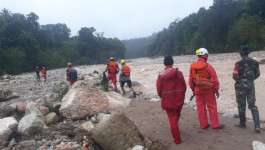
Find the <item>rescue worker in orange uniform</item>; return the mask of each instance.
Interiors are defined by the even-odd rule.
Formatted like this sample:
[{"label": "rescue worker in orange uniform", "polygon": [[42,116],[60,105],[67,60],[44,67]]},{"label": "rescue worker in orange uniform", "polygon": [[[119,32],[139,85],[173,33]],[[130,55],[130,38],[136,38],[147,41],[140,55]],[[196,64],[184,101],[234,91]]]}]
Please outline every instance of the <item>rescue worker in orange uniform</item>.
[{"label": "rescue worker in orange uniform", "polygon": [[116,75],[119,71],[119,67],[117,63],[113,62],[115,61],[114,57],[110,57],[110,61],[107,66],[104,72],[108,72],[108,76],[107,77],[108,83],[111,79],[112,81],[112,82],[115,88],[116,93],[117,92],[117,88],[116,81],[117,83]]},{"label": "rescue worker in orange uniform", "polygon": [[[214,69],[207,61],[209,53],[208,53],[207,49],[203,48],[201,48],[196,51],[196,55],[198,56],[198,61],[191,64],[190,72],[189,77],[189,85],[193,93],[196,97],[196,102],[198,115],[201,128],[205,129],[209,127],[209,126],[206,107],[208,108],[210,119],[211,125],[213,129],[222,129],[224,126],[224,124],[220,124],[218,116],[217,109],[216,97],[219,98],[219,82],[216,73]],[[213,83],[212,87],[205,89],[200,88],[196,83],[195,80],[197,76],[203,79],[212,79],[210,80],[214,82]]]},{"label": "rescue worker in orange uniform", "polygon": [[42,75],[44,79],[44,82],[46,82],[46,70],[44,66],[42,70]]},{"label": "rescue worker in orange uniform", "polygon": [[38,66],[35,67],[36,77],[37,81],[40,82],[40,74],[39,76],[40,71]]},{"label": "rescue worker in orange uniform", "polygon": [[132,85],[132,83],[130,77],[130,68],[127,64],[126,66],[126,62],[123,58],[120,62],[121,64],[120,74],[119,77],[120,75],[119,81],[120,79],[120,85],[124,96],[125,94],[124,86],[126,82],[129,88],[130,88],[133,93],[133,96],[136,97],[136,93],[133,88]]},{"label": "rescue worker in orange uniform", "polygon": [[76,68],[75,70],[72,66],[72,64],[70,61],[68,64],[68,69],[66,70],[67,74],[67,81],[69,81],[72,86],[77,80],[77,73]]},{"label": "rescue worker in orange uniform", "polygon": [[172,67],[174,62],[172,57],[167,55],[164,59],[164,65],[167,67],[160,73],[159,73],[156,85],[157,87],[157,92],[160,98],[162,99],[161,106],[163,110],[166,110],[169,120],[171,128],[171,132],[173,137],[176,144],[180,144],[181,142],[181,138],[180,136],[178,124],[183,104],[184,104],[185,95],[186,89],[186,83],[183,76],[182,72],[177,69],[179,68],[174,68]]}]

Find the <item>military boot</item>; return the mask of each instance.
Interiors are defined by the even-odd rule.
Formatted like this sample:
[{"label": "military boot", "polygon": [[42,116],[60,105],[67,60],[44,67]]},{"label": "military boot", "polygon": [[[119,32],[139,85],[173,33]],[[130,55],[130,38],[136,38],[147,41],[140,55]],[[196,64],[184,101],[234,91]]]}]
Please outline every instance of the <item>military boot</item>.
[{"label": "military boot", "polygon": [[254,110],[251,110],[253,118],[254,124],[255,124],[254,129],[254,130],[256,133],[260,133],[260,124],[259,115],[259,111],[256,109],[252,109]]},{"label": "military boot", "polygon": [[240,123],[234,125],[237,127],[244,128],[246,128],[246,124],[245,126],[246,121],[246,117],[245,112],[239,112]]}]

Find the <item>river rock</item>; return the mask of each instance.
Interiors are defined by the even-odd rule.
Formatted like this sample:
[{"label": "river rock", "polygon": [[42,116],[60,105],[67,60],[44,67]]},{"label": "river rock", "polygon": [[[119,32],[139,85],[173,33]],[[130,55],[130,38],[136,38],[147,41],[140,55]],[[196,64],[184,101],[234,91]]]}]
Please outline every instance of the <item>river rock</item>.
[{"label": "river rock", "polygon": [[114,150],[125,150],[136,145],[143,145],[143,137],[138,129],[135,125],[133,121],[132,121],[122,112],[113,112],[108,120],[99,124],[91,131],[92,135],[92,137],[103,149]]},{"label": "river rock", "polygon": [[25,102],[24,104],[22,101],[17,101],[19,102],[14,102],[14,103],[10,105],[13,109],[15,109],[20,112],[25,112],[26,108]]},{"label": "river rock", "polygon": [[53,112],[48,114],[45,116],[45,122],[47,125],[55,123],[58,121],[58,117],[56,113]]},{"label": "river rock", "polygon": [[81,125],[82,128],[89,133],[95,126],[94,125],[91,121],[88,121],[84,123]]},{"label": "river rock", "polygon": [[135,146],[130,150],[144,150],[144,146],[139,145],[137,145]]},{"label": "river rock", "polygon": [[31,114],[36,114],[38,116],[43,118],[44,120],[42,112],[37,108],[35,103],[31,102],[26,105],[26,109],[25,113],[26,115]]},{"label": "river rock", "polygon": [[265,144],[259,141],[254,141],[252,142],[253,150],[265,150]]},{"label": "river rock", "polygon": [[73,86],[63,98],[62,100],[62,104],[59,110],[62,115],[67,118],[74,119],[80,119],[84,118],[89,115],[97,114],[101,112],[108,112],[109,110],[109,103],[107,97],[100,92],[98,90],[82,84],[81,82],[76,82]]},{"label": "river rock", "polygon": [[29,136],[37,134],[42,132],[43,127],[45,124],[44,125],[44,120],[43,115],[41,118],[41,116],[34,113],[31,113],[31,114],[24,116],[19,122],[18,129],[19,133],[20,133],[25,136]]},{"label": "river rock", "polygon": [[104,92],[104,93],[107,97],[109,102],[109,106],[111,110],[116,110],[121,109],[129,105],[130,103],[130,99],[128,99],[124,97],[120,94],[116,92],[111,91],[109,92]]},{"label": "river rock", "polygon": [[8,139],[11,134],[17,130],[18,123],[16,119],[12,117],[8,117],[6,118],[0,119],[0,143],[2,139],[3,141],[4,139],[4,141]]},{"label": "river rock", "polygon": [[0,118],[4,118],[12,114],[13,112],[14,114],[15,109],[12,107],[8,105],[2,104],[0,106]]}]

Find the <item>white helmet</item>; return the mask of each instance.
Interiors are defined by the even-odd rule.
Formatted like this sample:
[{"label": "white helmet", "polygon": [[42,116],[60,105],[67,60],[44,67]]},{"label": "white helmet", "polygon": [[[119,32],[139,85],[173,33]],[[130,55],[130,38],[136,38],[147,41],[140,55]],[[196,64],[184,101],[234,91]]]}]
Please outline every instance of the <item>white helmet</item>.
[{"label": "white helmet", "polygon": [[196,50],[196,55],[200,56],[205,54],[209,55],[208,50],[204,48],[199,48],[201,49]]}]

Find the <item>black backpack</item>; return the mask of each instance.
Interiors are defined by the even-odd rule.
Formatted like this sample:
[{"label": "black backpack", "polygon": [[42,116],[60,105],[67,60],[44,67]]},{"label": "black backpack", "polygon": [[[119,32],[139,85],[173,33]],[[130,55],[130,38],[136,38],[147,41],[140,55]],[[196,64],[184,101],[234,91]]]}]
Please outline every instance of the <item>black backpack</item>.
[{"label": "black backpack", "polygon": [[69,72],[69,78],[72,80],[76,80],[77,78],[77,73],[76,69],[69,69],[70,74]]}]

